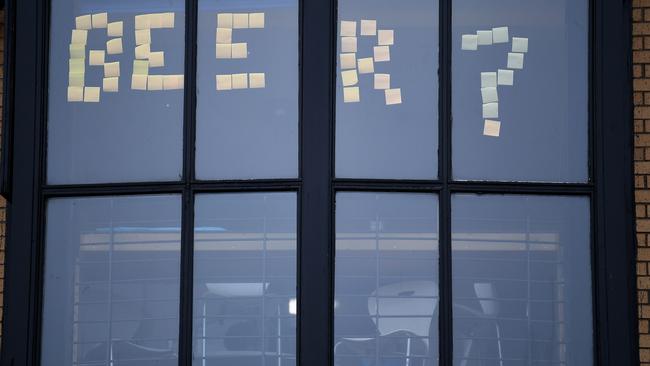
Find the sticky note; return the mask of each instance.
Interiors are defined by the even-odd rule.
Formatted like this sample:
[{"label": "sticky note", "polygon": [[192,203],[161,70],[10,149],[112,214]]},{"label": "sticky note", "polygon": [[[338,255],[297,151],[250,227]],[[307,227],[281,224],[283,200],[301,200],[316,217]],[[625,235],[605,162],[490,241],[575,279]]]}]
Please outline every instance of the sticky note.
[{"label": "sticky note", "polygon": [[508,53],[508,56],[507,67],[511,69],[523,69],[524,55],[523,53]]},{"label": "sticky note", "polygon": [[483,133],[485,136],[498,137],[499,137],[500,131],[500,123],[499,121],[489,120],[485,120],[484,125],[484,129]]},{"label": "sticky note", "polygon": [[230,28],[217,28],[216,33],[216,43],[219,44],[231,44],[232,42],[232,29]]},{"label": "sticky note", "polygon": [[344,103],[352,103],[359,102],[360,100],[359,87],[345,87],[343,88],[344,94]]},{"label": "sticky note", "polygon": [[151,27],[151,23],[149,14],[142,14],[140,15],[136,15],[135,18],[135,30],[139,30],[150,29]]},{"label": "sticky note", "polygon": [[135,49],[135,58],[138,59],[148,59],[150,54],[150,44],[141,44],[143,45],[136,46]]},{"label": "sticky note", "polygon": [[512,86],[514,83],[514,71],[512,70],[507,70],[499,69],[498,72],[498,84],[501,85],[508,85]]},{"label": "sticky note", "polygon": [[151,34],[150,29],[144,29],[140,30],[135,30],[135,35],[136,45],[146,44],[150,44],[151,42]]},{"label": "sticky note", "polygon": [[81,30],[88,30],[92,28],[91,15],[87,15],[77,16],[75,19],[75,25],[76,29]]},{"label": "sticky note", "polygon": [[76,29],[72,30],[71,40],[70,44],[81,44],[85,45],[87,42],[87,37],[88,31],[86,30],[85,30]]},{"label": "sticky note", "polygon": [[232,88],[235,89],[244,89],[248,88],[248,76],[245,72],[240,74],[232,74]]},{"label": "sticky note", "polygon": [[105,51],[103,50],[90,50],[89,53],[89,65],[94,66],[99,66],[104,65],[105,55]]},{"label": "sticky note", "polygon": [[216,44],[216,58],[219,59],[229,59],[231,58],[232,50],[232,45],[230,44]]},{"label": "sticky note", "polygon": [[401,89],[399,88],[395,88],[397,89],[387,89],[383,92],[385,92],[385,104],[388,105],[401,104],[402,102],[401,93]]},{"label": "sticky note", "polygon": [[392,30],[378,30],[378,45],[393,45],[394,43],[394,31]]},{"label": "sticky note", "polygon": [[265,88],[265,74],[263,73],[249,73],[249,84],[250,88]]},{"label": "sticky note", "polygon": [[68,86],[67,97],[67,101],[70,102],[79,102],[83,101],[83,92],[84,88],[83,87],[75,86],[70,86],[69,88]]},{"label": "sticky note", "polygon": [[69,72],[69,81],[68,85],[70,86],[74,86],[83,87],[85,84],[85,74],[83,73],[75,73],[71,72],[70,74]]},{"label": "sticky note", "polygon": [[528,50],[528,38],[512,37],[512,52],[526,53]]},{"label": "sticky note", "polygon": [[69,59],[69,72],[72,73],[84,73],[85,71],[85,59]]},{"label": "sticky note", "polygon": [[232,58],[235,59],[240,59],[247,58],[247,53],[248,55],[247,48],[247,43],[233,43],[232,46]]},{"label": "sticky note", "polygon": [[162,28],[174,28],[175,24],[175,13],[171,12],[166,12],[168,13],[162,13],[160,14],[161,24]]},{"label": "sticky note", "polygon": [[353,53],[357,52],[357,38],[355,37],[342,37],[341,40],[341,52],[344,53]]},{"label": "sticky note", "polygon": [[117,62],[104,63],[104,77],[108,78],[109,77],[119,77],[120,75],[120,65],[119,61]]},{"label": "sticky note", "polygon": [[498,98],[497,87],[484,87],[486,88],[481,88],[482,101],[484,104],[487,103],[498,102]]},{"label": "sticky note", "polygon": [[108,92],[118,92],[119,90],[119,78],[117,77],[107,77],[103,78],[103,83],[102,87],[103,91]]},{"label": "sticky note", "polygon": [[233,14],[231,13],[221,13],[217,14],[217,26],[223,28],[232,28],[233,26]]},{"label": "sticky note", "polygon": [[136,90],[147,90],[147,85],[148,75],[141,75],[134,74],[132,77],[131,85],[131,89]]},{"label": "sticky note", "polygon": [[117,21],[119,22],[114,22],[108,23],[107,28],[107,35],[111,37],[122,37],[123,35],[123,21]]},{"label": "sticky note", "polygon": [[216,75],[216,89],[217,91],[222,90],[231,90],[232,88],[232,81],[231,76],[232,75],[229,74],[225,75]]},{"label": "sticky note", "polygon": [[257,28],[255,29],[264,28],[265,26],[265,14],[263,13],[250,13],[249,16],[249,27],[252,28]]},{"label": "sticky note", "polygon": [[374,56],[374,61],[377,62],[383,62],[390,61],[390,50],[389,46],[374,46],[373,50]]},{"label": "sticky note", "polygon": [[390,74],[375,74],[374,77],[374,89],[382,90],[389,89],[390,89]]},{"label": "sticky note", "polygon": [[70,44],[69,47],[70,53],[70,57],[71,59],[80,58],[85,58],[85,45],[81,44]]},{"label": "sticky note", "polygon": [[[152,14],[148,14],[149,24],[149,28],[152,29],[158,29],[162,28],[162,20],[161,13],[154,13]],[[147,89],[150,90],[152,89]]]},{"label": "sticky note", "polygon": [[100,101],[100,88],[98,87],[85,87],[84,90],[84,94],[83,101],[86,102],[91,102],[95,103]]},{"label": "sticky note", "polygon": [[495,72],[481,72],[481,88],[488,87],[496,87],[497,85],[497,73]]},{"label": "sticky note", "polygon": [[149,57],[149,67],[163,67],[164,65],[164,51],[158,51],[156,52],[150,52]]},{"label": "sticky note", "polygon": [[374,58],[371,57],[367,58],[362,58],[357,61],[359,72],[360,74],[373,73],[374,71],[374,64],[373,59]]},{"label": "sticky note", "polygon": [[166,90],[179,90],[184,88],[184,75],[165,75],[163,78],[163,89]]},{"label": "sticky note", "polygon": [[95,28],[107,28],[108,21],[108,17],[106,12],[102,13],[92,14],[92,27]]},{"label": "sticky note", "polygon": [[232,28],[237,29],[242,29],[249,28],[249,17],[248,13],[236,13],[234,14],[233,15],[233,24]]},{"label": "sticky note", "polygon": [[475,35],[465,34],[467,35],[462,35],[461,49],[464,50],[477,50],[478,48],[478,37],[479,36]]},{"label": "sticky note", "polygon": [[487,104],[483,104],[483,108],[482,115],[483,113],[483,118],[498,118],[498,103],[485,103]]},{"label": "sticky note", "polygon": [[493,37],[493,43],[497,44],[500,43],[505,43],[509,42],[509,40],[508,27],[497,27],[492,29]]},{"label": "sticky note", "polygon": [[341,74],[341,78],[343,86],[352,86],[357,84],[358,82],[357,70],[348,70],[346,71],[342,71]]},{"label": "sticky note", "polygon": [[115,38],[115,39],[108,40],[106,44],[107,54],[123,54],[122,38]]},{"label": "sticky note", "polygon": [[147,90],[154,91],[164,90],[163,89],[163,75],[149,75],[148,77],[147,86]]},{"label": "sticky note", "polygon": [[478,42],[478,45],[492,45],[493,43],[493,37],[491,29],[487,31],[483,30],[484,31],[481,30],[477,31]]},{"label": "sticky note", "polygon": [[361,33],[359,33],[363,36],[372,36],[376,35],[377,29],[377,24],[376,20],[361,20]]},{"label": "sticky note", "polygon": [[134,60],[133,65],[133,74],[136,75],[148,75],[149,61],[145,60]]},{"label": "sticky note", "polygon": [[340,36],[343,37],[356,37],[356,26],[357,22],[355,21],[343,21],[343,19],[340,23]]},{"label": "sticky note", "polygon": [[357,65],[356,60],[356,54],[354,53],[343,53],[341,54],[340,55],[340,66],[342,70],[356,68]]}]

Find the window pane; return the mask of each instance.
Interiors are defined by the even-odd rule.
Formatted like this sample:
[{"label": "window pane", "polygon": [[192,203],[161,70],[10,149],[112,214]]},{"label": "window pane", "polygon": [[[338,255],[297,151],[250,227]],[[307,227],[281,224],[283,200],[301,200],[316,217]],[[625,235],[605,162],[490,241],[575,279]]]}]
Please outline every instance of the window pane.
[{"label": "window pane", "polygon": [[108,1],[52,0],[51,17],[48,115],[48,159],[47,182],[53,184],[92,183],[180,180],[182,165],[184,42],[184,5],[184,0],[148,1],[118,0]]},{"label": "window pane", "polygon": [[336,255],[334,308],[335,318],[334,352],[336,366],[397,365],[432,365],[438,362],[438,197],[428,194],[376,193],[339,193],[336,197]]},{"label": "window pane", "polygon": [[338,4],[339,29],[337,62],[336,137],[336,176],[346,178],[426,179],[437,178],[438,107],[438,1],[408,0],[397,2],[390,0],[341,0]]},{"label": "window pane", "polygon": [[589,24],[587,0],[536,0],[528,1],[510,0],[496,1],[474,0],[458,0],[453,2],[452,74],[453,132],[453,178],[463,180],[543,181],[554,182],[585,182],[588,178],[588,46]]},{"label": "window pane", "polygon": [[587,197],[467,195],[455,195],[452,199],[452,242],[454,345],[454,365],[516,364],[537,365],[592,365],[592,304],[590,260],[590,226],[589,201]]},{"label": "window pane", "polygon": [[197,122],[196,151],[196,175],[198,179],[294,178],[298,176],[298,78],[299,74],[298,53],[298,0],[284,0],[279,2],[224,0],[200,0],[198,18]]},{"label": "window pane", "polygon": [[296,365],[296,325],[297,303],[296,299],[297,235],[297,202],[295,193],[243,193],[239,194],[204,194],[197,196],[195,205],[194,262],[194,309],[193,364],[198,366],[209,365],[252,366],[272,365],[291,366]]},{"label": "window pane", "polygon": [[45,244],[45,266],[41,365],[48,366],[70,365],[102,365],[117,364],[127,366],[160,365],[170,366],[178,364],[178,351],[181,199],[177,195],[54,199],[48,202]]}]

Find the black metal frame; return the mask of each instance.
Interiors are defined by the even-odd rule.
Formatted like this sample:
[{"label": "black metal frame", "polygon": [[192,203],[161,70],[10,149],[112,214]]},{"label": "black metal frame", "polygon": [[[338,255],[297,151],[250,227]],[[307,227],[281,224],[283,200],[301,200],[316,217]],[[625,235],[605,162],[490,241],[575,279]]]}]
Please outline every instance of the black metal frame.
[{"label": "black metal frame", "polygon": [[452,365],[451,246],[450,196],[455,192],[528,194],[583,195],[591,197],[594,312],[594,350],[596,363],[600,365],[631,365],[639,363],[636,312],[635,265],[636,250],[634,228],[632,157],[633,138],[631,104],[631,0],[610,1],[592,0],[591,14],[590,111],[590,183],[582,184],[476,182],[455,182],[451,180],[451,0],[440,0],[439,180],[417,181],[338,179],[333,178],[337,13],[336,0],[300,0],[300,177],[296,179],[241,181],[198,181],[194,179],[195,87],[197,0],[186,0],[186,27],[184,141],[184,181],[174,182],[49,186],[45,184],[45,160],[49,15],[49,0],[14,0],[7,3],[6,49],[8,53],[5,89],[5,122],[1,194],[10,199],[9,208],[1,365],[39,365],[43,254],[44,202],[51,197],[164,193],[183,194],[179,365],[192,365],[192,330],[193,197],[198,192],[264,191],[293,191],[298,193],[299,248],[298,257],[298,361],[302,366],[331,366],[333,362],[333,324],[334,198],[337,191],[428,192],[440,194],[440,335],[441,365]]}]

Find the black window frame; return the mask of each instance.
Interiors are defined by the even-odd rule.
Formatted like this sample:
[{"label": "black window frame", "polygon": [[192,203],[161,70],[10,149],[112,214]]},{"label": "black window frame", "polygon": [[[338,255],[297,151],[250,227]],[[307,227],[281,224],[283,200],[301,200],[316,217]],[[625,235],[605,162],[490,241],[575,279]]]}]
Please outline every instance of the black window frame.
[{"label": "black window frame", "polygon": [[4,310],[0,365],[39,365],[42,297],[44,208],[47,198],[57,197],[176,193],[183,194],[179,365],[192,365],[192,330],[193,197],[195,193],[290,191],[298,193],[298,299],[297,358],[302,366],[333,366],[334,200],[337,191],[426,192],[439,194],[440,207],[440,365],[452,365],[451,262],[451,230],[450,197],[455,192],[523,194],[583,195],[591,198],[591,219],[594,326],[594,360],[597,365],[631,365],[639,363],[635,273],[636,237],[634,230],[633,153],[631,58],[631,0],[590,0],[590,116],[590,182],[582,184],[484,182],[480,181],[460,182],[451,180],[451,0],[440,0],[439,133],[439,179],[430,181],[406,180],[337,179],[333,176],[336,63],[337,0],[300,0],[300,134],[299,178],[231,181],[200,181],[186,178],[194,176],[195,98],[196,72],[197,0],[186,0],[186,15],[184,145],[184,181],[173,182],[61,185],[45,185],[45,160],[48,80],[49,0],[15,0],[7,2],[5,48],[7,53],[3,137],[3,172],[0,190],[8,201]]}]

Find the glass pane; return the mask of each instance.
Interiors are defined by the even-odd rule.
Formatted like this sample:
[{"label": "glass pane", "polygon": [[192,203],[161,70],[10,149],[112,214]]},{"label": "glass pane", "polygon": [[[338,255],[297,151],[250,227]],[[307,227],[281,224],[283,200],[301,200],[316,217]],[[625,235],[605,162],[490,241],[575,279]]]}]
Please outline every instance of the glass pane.
[{"label": "glass pane", "polygon": [[181,202],[179,195],[52,199],[48,202],[45,244],[45,266],[41,365],[48,366],[72,365],[174,366],[178,364],[180,248]]},{"label": "glass pane", "polygon": [[496,1],[474,0],[453,0],[452,74],[453,130],[453,174],[455,179],[464,180],[541,181],[556,182],[585,182],[588,178],[588,39],[589,31],[588,0],[508,0]]},{"label": "glass pane", "polygon": [[180,180],[182,165],[184,41],[184,14],[185,4],[184,0],[146,1],[121,0],[103,1],[71,0],[52,0],[51,13],[48,118],[48,159],[47,182],[53,184],[93,183]]},{"label": "glass pane", "polygon": [[340,0],[338,4],[339,29],[337,62],[336,137],[336,176],[346,178],[426,179],[437,178],[438,108],[438,1],[404,0],[397,3],[392,0]]},{"label": "glass pane", "polygon": [[587,197],[468,195],[455,195],[452,199],[452,240],[454,351],[454,364],[463,366],[482,365],[592,365],[592,304],[590,260],[590,224],[589,201]]},{"label": "glass pane", "polygon": [[199,0],[198,20],[196,175],[198,179],[294,178],[298,176],[298,80],[299,74],[298,33],[298,0],[286,0],[277,2],[226,0]]},{"label": "glass pane", "polygon": [[261,366],[265,365],[296,366],[296,324],[297,304],[296,297],[297,275],[297,202],[295,193],[242,193],[238,194],[203,194],[197,196],[195,206],[194,259],[194,307],[193,364],[197,366]]},{"label": "glass pane", "polygon": [[334,352],[336,366],[401,365],[428,366],[438,363],[438,198],[430,194],[377,193],[338,193],[336,197],[336,253],[334,310],[335,316]]}]

